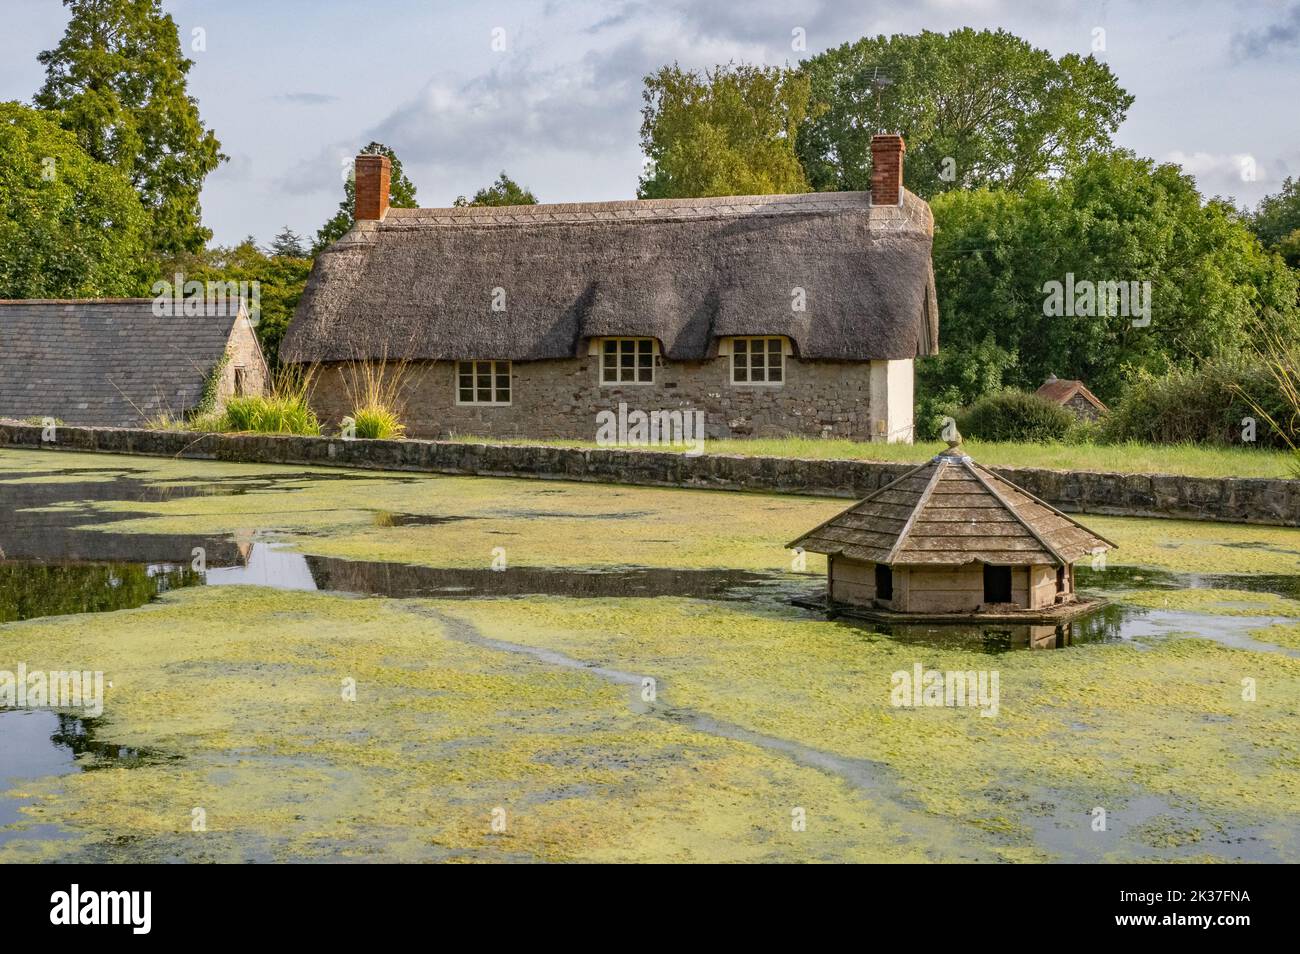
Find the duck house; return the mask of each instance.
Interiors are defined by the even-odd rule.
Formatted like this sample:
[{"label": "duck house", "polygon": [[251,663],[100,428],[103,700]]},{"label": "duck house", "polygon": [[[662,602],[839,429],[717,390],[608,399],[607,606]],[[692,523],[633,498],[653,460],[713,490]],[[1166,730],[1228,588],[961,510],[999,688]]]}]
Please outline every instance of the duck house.
[{"label": "duck house", "polygon": [[1113,544],[1032,495],[974,462],[956,437],[946,450],[788,545],[828,556],[828,609],[875,619],[931,619],[936,621],[997,618],[1024,622],[1065,620],[1096,608],[1103,601],[1076,596],[1074,563],[1114,548]]}]

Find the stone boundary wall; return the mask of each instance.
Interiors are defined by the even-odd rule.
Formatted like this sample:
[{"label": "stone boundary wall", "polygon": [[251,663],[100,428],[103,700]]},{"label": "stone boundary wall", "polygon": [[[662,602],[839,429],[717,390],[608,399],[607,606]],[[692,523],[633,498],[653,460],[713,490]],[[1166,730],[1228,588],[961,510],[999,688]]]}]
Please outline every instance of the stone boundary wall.
[{"label": "stone boundary wall", "polygon": [[[917,465],[864,461],[706,455],[690,457],[677,453],[622,449],[593,449],[415,440],[345,440],[335,437],[203,434],[111,428],[57,427],[54,442],[43,442],[41,426],[0,421],[0,446],[192,458],[255,463],[314,465],[466,475],[517,477],[861,498]],[[1065,512],[1300,526],[1300,480],[1257,478],[1218,478],[997,467],[990,469]]]}]

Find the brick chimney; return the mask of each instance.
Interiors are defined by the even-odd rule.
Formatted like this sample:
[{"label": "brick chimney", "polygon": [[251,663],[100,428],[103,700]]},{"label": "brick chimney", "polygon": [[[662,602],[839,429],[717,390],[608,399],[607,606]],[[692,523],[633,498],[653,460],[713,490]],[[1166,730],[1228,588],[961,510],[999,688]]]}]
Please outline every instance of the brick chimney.
[{"label": "brick chimney", "polygon": [[389,199],[391,163],[387,156],[365,154],[356,156],[355,167],[355,217],[356,221],[369,220],[382,220],[389,207]]},{"label": "brick chimney", "polygon": [[872,201],[873,205],[900,205],[902,200],[904,141],[900,135],[892,134],[874,135],[871,142],[872,164],[871,185]]}]

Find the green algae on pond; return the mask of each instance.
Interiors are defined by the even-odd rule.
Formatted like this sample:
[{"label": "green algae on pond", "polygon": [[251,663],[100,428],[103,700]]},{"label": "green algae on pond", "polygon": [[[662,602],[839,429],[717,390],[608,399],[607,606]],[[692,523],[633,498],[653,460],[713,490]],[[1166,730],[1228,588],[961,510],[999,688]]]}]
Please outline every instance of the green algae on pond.
[{"label": "green algae on pond", "polygon": [[[111,485],[97,497],[49,488],[42,508],[66,523],[115,533],[208,536],[261,531],[311,554],[353,560],[468,568],[489,566],[500,547],[511,566],[564,567],[627,566],[788,572],[798,564],[810,576],[824,573],[825,559],[817,554],[794,555],[781,544],[844,508],[844,500],[520,479],[442,476],[62,453],[0,450],[0,495],[15,483],[60,482],[51,461],[65,462],[85,479],[93,469],[118,474],[130,467],[132,482],[158,484],[153,501],[136,492],[115,496]],[[1300,575],[1300,531],[1291,528],[1083,515],[1084,524],[1119,544],[1109,561],[1114,565],[1147,566],[1182,572]],[[397,527],[385,525],[385,514],[403,514]]]},{"label": "green algae on pond", "polygon": [[[388,601],[278,592],[191,588],[138,610],[101,616],[91,633],[60,620],[14,624],[5,633],[6,649],[53,668],[71,656],[95,658],[114,682],[106,701],[115,740],[125,745],[185,753],[181,761],[27,781],[22,826],[61,825],[67,837],[23,839],[21,826],[0,850],[0,860],[298,860],[344,858],[400,860],[775,860],[783,857],[959,860],[940,845],[882,822],[860,793],[832,777],[743,743],[715,737],[632,713],[624,691],[579,672],[562,671],[449,639],[440,625]],[[791,830],[791,807],[809,806],[810,832]],[[493,835],[489,822],[497,806],[507,811],[507,832]],[[207,832],[190,830],[191,811],[198,805],[206,812]],[[356,702],[343,701],[339,686],[354,678]],[[178,659],[177,633],[185,633],[183,658]]]},{"label": "green algae on pond", "polygon": [[[0,624],[0,667],[99,668],[111,684],[98,734],[118,747],[169,756],[89,772],[53,770],[8,783],[17,816],[1,829],[0,861],[489,860],[931,861],[1040,860],[1300,860],[1299,603],[1290,589],[1300,556],[1295,529],[1085,517],[1121,547],[1118,558],[1158,569],[1125,569],[1118,560],[1086,581],[1117,602],[1060,651],[988,653],[984,642],[825,620],[787,604],[790,594],[823,585],[822,565],[810,558],[801,573],[780,543],[843,507],[844,501],[514,480],[394,475],[180,461],[0,451],[0,546],[41,561],[104,550],[129,563],[186,567],[191,544],[213,547],[204,586],[178,587],[137,608]],[[995,719],[965,708],[899,708],[890,702],[891,675],[917,665],[944,672],[999,671],[1002,698]],[[1098,838],[1088,825],[1093,806],[1107,807],[1111,833]],[[225,583],[286,585],[291,564],[300,587],[288,590]],[[505,548],[507,570],[489,569],[494,548]],[[489,829],[495,808],[506,811],[506,832]],[[207,831],[191,829],[194,808],[204,808]],[[365,600],[317,590],[379,594]]]}]

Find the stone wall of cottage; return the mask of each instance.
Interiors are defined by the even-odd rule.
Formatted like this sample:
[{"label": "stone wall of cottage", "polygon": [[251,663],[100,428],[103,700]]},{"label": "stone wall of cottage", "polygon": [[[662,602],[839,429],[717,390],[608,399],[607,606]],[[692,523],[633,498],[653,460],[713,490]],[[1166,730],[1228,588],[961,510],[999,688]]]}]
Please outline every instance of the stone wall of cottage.
[{"label": "stone wall of cottage", "polygon": [[1082,420],[1095,421],[1101,416],[1099,410],[1081,394],[1076,394],[1064,405]]},{"label": "stone wall of cottage", "polygon": [[[801,436],[871,439],[873,432],[869,362],[802,361],[790,355],[785,359],[785,381],[780,385],[733,385],[730,381],[730,358],[724,356],[701,362],[674,362],[656,358],[655,382],[644,385],[600,385],[598,356],[575,359],[512,363],[510,405],[458,405],[456,390],[456,361],[410,364],[403,370],[404,421],[408,436],[436,439],[461,435],[596,440],[599,411],[617,411],[621,401],[631,411],[702,411],[708,438]],[[335,365],[320,368],[315,376],[312,403],[323,423],[335,424],[353,411],[355,369]]]},{"label": "stone wall of cottage", "polygon": [[234,322],[226,352],[228,359],[222,371],[217,390],[217,406],[221,408],[230,397],[236,396],[236,383],[237,375],[241,380],[243,394],[248,396],[265,394],[269,385],[269,374],[252,323],[242,315]]}]

